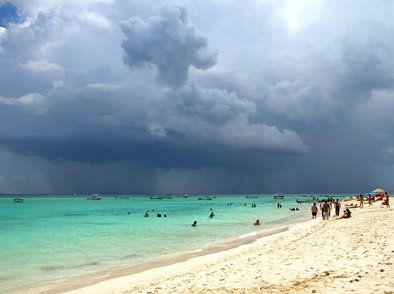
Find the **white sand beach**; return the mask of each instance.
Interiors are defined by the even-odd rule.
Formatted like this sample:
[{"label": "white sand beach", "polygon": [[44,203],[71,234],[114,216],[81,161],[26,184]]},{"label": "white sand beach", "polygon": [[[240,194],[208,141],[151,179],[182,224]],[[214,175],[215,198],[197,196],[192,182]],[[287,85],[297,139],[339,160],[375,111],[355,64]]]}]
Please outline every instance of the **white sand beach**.
[{"label": "white sand beach", "polygon": [[349,220],[332,217],[326,222],[321,219],[313,220],[293,226],[287,231],[259,239],[252,243],[228,250],[203,256],[192,258],[186,261],[148,270],[140,273],[106,280],[93,285],[67,292],[69,294],[98,293],[394,293],[394,208],[380,208],[380,202],[376,202],[373,207],[368,207],[352,209],[352,216]]}]

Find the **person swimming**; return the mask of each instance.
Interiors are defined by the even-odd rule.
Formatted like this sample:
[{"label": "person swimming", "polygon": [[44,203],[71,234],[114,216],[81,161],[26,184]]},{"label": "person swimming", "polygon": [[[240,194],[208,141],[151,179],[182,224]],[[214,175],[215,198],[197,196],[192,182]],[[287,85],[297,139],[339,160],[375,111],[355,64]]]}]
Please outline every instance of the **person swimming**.
[{"label": "person swimming", "polygon": [[149,215],[147,211],[144,216],[145,217],[149,217]]},{"label": "person swimming", "polygon": [[197,221],[194,221],[192,225],[190,226],[195,227],[197,226]]},{"label": "person swimming", "polygon": [[211,214],[210,213],[209,218],[213,218],[215,215],[212,211]]},{"label": "person swimming", "polygon": [[260,221],[259,220],[258,218],[254,224],[254,226],[258,226],[261,225]]}]

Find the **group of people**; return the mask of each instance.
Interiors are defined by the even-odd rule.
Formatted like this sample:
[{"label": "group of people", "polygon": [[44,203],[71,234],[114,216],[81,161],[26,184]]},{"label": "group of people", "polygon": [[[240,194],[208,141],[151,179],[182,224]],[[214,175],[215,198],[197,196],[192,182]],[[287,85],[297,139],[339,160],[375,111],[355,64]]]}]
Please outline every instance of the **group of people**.
[{"label": "group of people", "polygon": [[[212,207],[211,210],[210,208],[211,212],[209,216],[209,218],[214,218],[215,216],[214,212],[212,211]],[[192,224],[191,226],[193,227],[197,227],[197,221],[195,220]]]},{"label": "group of people", "polygon": [[[341,203],[339,199],[334,200],[332,197],[320,202],[320,209],[322,216],[323,220],[328,220],[331,215],[331,210],[335,209],[335,215],[339,217],[341,205]],[[317,206],[314,202],[311,208],[312,215],[312,219],[316,219],[319,208]],[[344,211],[344,216],[342,217],[347,218],[351,217],[351,213],[349,209],[347,207]]]},{"label": "group of people", "polygon": [[[168,216],[165,214],[158,213],[155,215],[159,218],[163,216],[165,218]],[[146,211],[144,215],[144,217],[149,217],[149,213],[148,212],[150,211]],[[154,213],[154,210],[153,211]]]},{"label": "group of people", "polygon": [[[390,200],[389,195],[387,192],[377,195],[372,195],[370,194],[366,197],[362,194],[357,195],[356,199],[359,203],[355,203],[346,204],[346,207],[341,218],[351,218],[351,212],[349,208],[364,208],[364,202],[367,201],[369,206],[372,206],[372,203],[378,200],[382,201],[381,205],[383,206],[390,207],[389,200]],[[339,199],[334,200],[331,196],[325,200],[320,202],[320,208],[322,215],[323,220],[329,219],[332,209],[335,209],[335,215],[339,217],[341,207],[341,203]],[[311,208],[312,215],[312,219],[316,218],[319,209],[315,202]]]}]

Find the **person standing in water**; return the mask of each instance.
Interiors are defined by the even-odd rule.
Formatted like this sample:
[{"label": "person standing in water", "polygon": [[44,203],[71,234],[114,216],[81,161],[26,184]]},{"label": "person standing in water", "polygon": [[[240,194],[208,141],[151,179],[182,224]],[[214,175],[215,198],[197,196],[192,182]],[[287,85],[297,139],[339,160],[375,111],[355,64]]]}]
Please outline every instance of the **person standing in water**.
[{"label": "person standing in water", "polygon": [[318,210],[318,206],[317,208],[316,203],[313,203],[313,206],[311,208],[312,215],[312,219],[316,219],[317,214]]},{"label": "person standing in water", "polygon": [[197,221],[194,221],[192,225],[190,226],[195,227],[197,226]]}]

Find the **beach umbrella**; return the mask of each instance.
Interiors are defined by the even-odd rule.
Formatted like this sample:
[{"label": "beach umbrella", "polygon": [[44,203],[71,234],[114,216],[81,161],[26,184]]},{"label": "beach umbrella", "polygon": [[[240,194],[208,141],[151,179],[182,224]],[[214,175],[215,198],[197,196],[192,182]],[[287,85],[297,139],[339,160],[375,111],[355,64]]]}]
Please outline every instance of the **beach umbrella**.
[{"label": "beach umbrella", "polygon": [[386,191],[382,189],[378,188],[370,192],[373,193],[377,194],[381,193],[385,193]]}]

